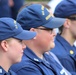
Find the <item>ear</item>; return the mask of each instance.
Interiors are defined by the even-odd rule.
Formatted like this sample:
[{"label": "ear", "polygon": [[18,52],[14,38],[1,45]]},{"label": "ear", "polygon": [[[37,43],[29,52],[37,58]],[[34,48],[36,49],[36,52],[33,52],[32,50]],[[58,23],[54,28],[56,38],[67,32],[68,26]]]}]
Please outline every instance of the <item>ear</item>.
[{"label": "ear", "polygon": [[[35,28],[31,28],[30,31],[37,32]],[[32,39],[36,39],[36,35],[35,37]]]},{"label": "ear", "polygon": [[8,42],[5,40],[4,39],[1,43],[1,46],[4,51],[8,51]]},{"label": "ear", "polygon": [[67,28],[69,28],[71,24],[71,21],[68,19],[67,18],[64,24],[64,27]]},{"label": "ear", "polygon": [[30,31],[32,31],[36,32],[36,29],[35,28],[31,28]]}]

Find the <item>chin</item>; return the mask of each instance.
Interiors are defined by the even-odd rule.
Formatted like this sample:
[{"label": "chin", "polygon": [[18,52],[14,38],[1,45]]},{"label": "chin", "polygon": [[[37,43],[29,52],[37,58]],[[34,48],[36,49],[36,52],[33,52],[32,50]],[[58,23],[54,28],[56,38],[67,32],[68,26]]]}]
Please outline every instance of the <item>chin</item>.
[{"label": "chin", "polygon": [[50,49],[53,49],[55,47],[55,43],[52,43],[50,47]]},{"label": "chin", "polygon": [[18,63],[21,62],[21,59],[19,59],[14,62],[14,63]]},{"label": "chin", "polygon": [[21,57],[17,62],[17,63],[21,62]]}]

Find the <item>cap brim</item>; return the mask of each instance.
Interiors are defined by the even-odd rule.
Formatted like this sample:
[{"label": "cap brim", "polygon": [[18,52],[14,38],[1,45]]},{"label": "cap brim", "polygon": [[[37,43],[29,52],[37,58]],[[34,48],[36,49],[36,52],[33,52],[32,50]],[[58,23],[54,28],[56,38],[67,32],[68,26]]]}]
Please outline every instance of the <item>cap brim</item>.
[{"label": "cap brim", "polygon": [[51,17],[53,18],[49,20],[49,22],[42,26],[49,28],[57,28],[63,25],[66,19],[61,18]]},{"label": "cap brim", "polygon": [[29,31],[25,30],[24,29],[21,33],[13,37],[15,38],[23,40],[28,40],[32,39],[36,36],[36,32]]}]

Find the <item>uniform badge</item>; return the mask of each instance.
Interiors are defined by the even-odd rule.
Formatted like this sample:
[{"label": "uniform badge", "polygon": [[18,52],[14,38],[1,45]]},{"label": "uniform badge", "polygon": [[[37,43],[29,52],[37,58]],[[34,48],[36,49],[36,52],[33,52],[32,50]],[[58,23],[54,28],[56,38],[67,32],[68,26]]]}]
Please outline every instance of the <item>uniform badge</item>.
[{"label": "uniform badge", "polygon": [[15,20],[14,19],[15,28],[18,29],[18,27]]},{"label": "uniform badge", "polygon": [[70,54],[74,54],[74,51],[72,50],[70,50]]}]

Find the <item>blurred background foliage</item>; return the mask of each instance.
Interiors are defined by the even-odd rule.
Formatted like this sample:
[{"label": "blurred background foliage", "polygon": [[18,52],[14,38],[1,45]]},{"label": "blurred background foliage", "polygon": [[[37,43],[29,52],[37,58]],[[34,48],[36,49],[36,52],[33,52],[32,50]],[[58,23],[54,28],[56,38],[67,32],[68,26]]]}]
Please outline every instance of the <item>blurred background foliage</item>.
[{"label": "blurred background foliage", "polygon": [[27,3],[36,2],[34,3],[38,2],[47,4],[50,0],[25,0],[26,5]]},{"label": "blurred background foliage", "polygon": [[49,0],[25,0],[28,1],[51,1]]}]

